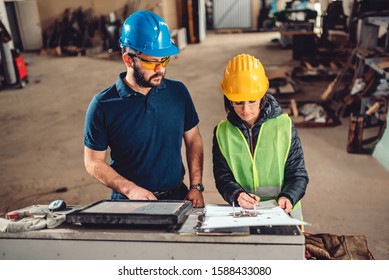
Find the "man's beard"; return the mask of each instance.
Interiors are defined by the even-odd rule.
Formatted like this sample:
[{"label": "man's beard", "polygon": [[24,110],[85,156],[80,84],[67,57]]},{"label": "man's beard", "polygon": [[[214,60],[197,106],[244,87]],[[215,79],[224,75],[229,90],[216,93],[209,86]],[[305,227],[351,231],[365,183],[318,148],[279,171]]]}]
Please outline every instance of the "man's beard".
[{"label": "man's beard", "polygon": [[141,87],[148,88],[159,86],[162,80],[162,78],[160,82],[156,83],[157,82],[152,82],[151,80],[156,77],[160,77],[163,78],[165,74],[160,72],[156,73],[153,75],[147,80],[146,80],[144,75],[140,70],[139,68],[135,63],[133,69],[134,70],[133,75],[134,78],[136,83]]}]

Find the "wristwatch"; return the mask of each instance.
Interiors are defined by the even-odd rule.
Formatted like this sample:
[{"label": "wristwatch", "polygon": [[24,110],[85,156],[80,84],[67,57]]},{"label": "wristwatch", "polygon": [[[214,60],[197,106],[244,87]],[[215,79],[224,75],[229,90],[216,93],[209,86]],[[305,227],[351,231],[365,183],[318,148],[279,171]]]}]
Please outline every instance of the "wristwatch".
[{"label": "wristwatch", "polygon": [[196,189],[201,192],[205,191],[204,190],[204,185],[201,183],[197,184],[192,184],[190,185],[190,189]]}]

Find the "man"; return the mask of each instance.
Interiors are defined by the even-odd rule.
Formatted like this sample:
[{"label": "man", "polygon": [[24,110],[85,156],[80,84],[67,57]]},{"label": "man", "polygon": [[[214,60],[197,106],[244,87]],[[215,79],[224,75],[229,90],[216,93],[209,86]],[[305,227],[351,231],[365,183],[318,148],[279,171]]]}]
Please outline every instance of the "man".
[{"label": "man", "polygon": [[305,168],[303,152],[297,131],[287,114],[282,114],[282,110],[273,96],[266,94],[269,86],[269,82],[262,65],[259,60],[250,55],[242,54],[233,58],[228,62],[221,85],[228,119],[220,122],[215,128],[213,142],[213,168],[216,186],[223,198],[230,204],[234,203],[244,208],[251,208],[260,201],[275,199],[280,207],[295,218],[302,219],[301,205],[300,201],[304,195],[308,184],[308,176]]},{"label": "man", "polygon": [[[129,16],[123,24],[120,42],[122,49],[122,59],[126,67],[126,72],[121,73],[116,83],[97,94],[91,101],[86,114],[84,134],[84,158],[86,170],[103,184],[112,189],[111,199],[151,200],[191,200],[194,207],[204,207],[204,200],[202,194],[203,145],[198,126],[199,119],[190,95],[183,83],[165,78],[166,68],[171,56],[178,54],[179,50],[171,41],[169,28],[163,19],[149,11],[138,11]],[[189,172],[190,190],[183,182],[185,172],[181,154],[182,139],[184,139]],[[105,161],[108,146],[110,150],[111,160],[109,166]]]}]

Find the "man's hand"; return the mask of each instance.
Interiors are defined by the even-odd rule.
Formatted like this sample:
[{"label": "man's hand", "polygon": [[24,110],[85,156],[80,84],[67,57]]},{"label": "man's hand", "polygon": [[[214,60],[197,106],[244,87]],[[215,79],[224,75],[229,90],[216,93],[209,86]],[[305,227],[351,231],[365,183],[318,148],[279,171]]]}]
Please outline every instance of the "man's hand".
[{"label": "man's hand", "polygon": [[157,200],[153,193],[143,188],[136,185],[132,185],[129,189],[128,187],[127,190],[124,194],[131,200]]},{"label": "man's hand", "polygon": [[292,210],[293,206],[289,199],[285,197],[280,197],[278,200],[278,204],[286,213],[290,213]]},{"label": "man's hand", "polygon": [[204,199],[202,194],[199,190],[195,189],[190,189],[185,199],[191,201],[193,207],[204,207]]}]

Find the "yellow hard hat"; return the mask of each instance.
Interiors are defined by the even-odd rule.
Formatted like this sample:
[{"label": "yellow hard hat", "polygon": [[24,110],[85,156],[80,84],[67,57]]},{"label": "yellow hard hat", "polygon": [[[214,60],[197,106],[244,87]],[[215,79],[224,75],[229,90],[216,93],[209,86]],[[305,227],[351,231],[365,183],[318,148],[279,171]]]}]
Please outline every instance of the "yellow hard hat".
[{"label": "yellow hard hat", "polygon": [[221,83],[221,89],[225,96],[231,101],[245,101],[262,99],[269,87],[269,82],[263,66],[259,60],[252,56],[247,54],[240,54],[231,59],[228,63],[224,73],[224,77]]}]

